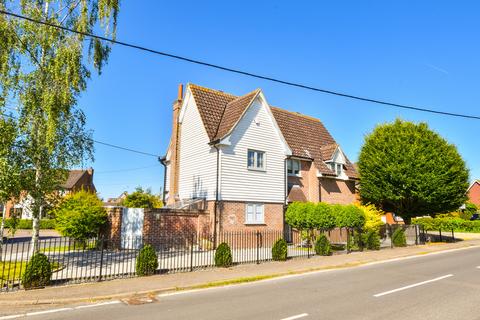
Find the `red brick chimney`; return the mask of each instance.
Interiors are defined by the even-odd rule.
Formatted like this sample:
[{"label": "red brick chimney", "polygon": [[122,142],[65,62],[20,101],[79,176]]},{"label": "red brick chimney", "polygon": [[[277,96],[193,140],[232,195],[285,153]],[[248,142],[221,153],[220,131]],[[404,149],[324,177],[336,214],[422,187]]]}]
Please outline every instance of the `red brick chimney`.
[{"label": "red brick chimney", "polygon": [[178,189],[179,171],[180,135],[181,127],[179,123],[179,116],[182,103],[183,99],[183,85],[179,83],[177,95],[177,99],[173,103],[172,131],[170,143],[170,147],[169,180],[169,196],[166,204],[174,204],[177,199],[178,201],[178,195],[179,187]]}]

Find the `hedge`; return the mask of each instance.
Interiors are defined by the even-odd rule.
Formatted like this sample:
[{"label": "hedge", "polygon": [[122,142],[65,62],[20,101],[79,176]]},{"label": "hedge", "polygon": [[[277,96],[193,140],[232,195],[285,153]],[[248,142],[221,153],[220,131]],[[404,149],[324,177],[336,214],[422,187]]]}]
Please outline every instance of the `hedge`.
[{"label": "hedge", "polygon": [[[40,229],[55,229],[55,220],[53,219],[41,219],[40,222]],[[19,219],[17,229],[32,229],[32,225],[33,221],[30,219]],[[5,220],[5,228],[10,228],[11,223],[11,219],[9,218]]]},{"label": "hedge", "polygon": [[412,224],[417,224],[427,231],[449,230],[453,230],[457,232],[476,232],[480,233],[480,221],[476,220],[472,221],[459,218],[451,217],[440,217],[434,218],[427,217],[423,218],[416,218],[412,219]]}]

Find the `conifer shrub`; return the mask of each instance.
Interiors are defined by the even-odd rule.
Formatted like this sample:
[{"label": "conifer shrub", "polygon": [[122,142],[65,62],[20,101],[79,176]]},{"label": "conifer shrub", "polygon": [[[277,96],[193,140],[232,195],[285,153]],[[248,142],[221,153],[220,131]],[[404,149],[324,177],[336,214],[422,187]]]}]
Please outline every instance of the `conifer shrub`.
[{"label": "conifer shrub", "polygon": [[380,237],[378,233],[378,232],[372,230],[367,232],[364,235],[364,243],[367,249],[370,250],[380,250]]},{"label": "conifer shrub", "polygon": [[219,245],[216,250],[215,255],[215,266],[220,267],[229,267],[233,264],[231,250],[228,244],[224,242]]},{"label": "conifer shrub", "polygon": [[139,276],[144,276],[153,275],[158,267],[158,258],[156,253],[154,249],[151,245],[145,245],[140,251],[138,256],[136,260],[136,274]]},{"label": "conifer shrub", "polygon": [[400,227],[401,228],[397,228],[393,233],[392,238],[393,245],[396,247],[404,247],[407,245],[406,240],[406,238],[404,230]]},{"label": "conifer shrub", "polygon": [[322,234],[316,239],[315,246],[315,251],[317,255],[326,256],[328,256],[332,254],[332,251],[330,243],[326,235]]},{"label": "conifer shrub", "polygon": [[27,263],[25,271],[22,277],[22,284],[25,289],[29,289],[40,288],[47,286],[50,282],[52,274],[52,267],[49,261],[47,256],[41,253],[35,253],[32,257],[28,263]]},{"label": "conifer shrub", "polygon": [[285,261],[287,258],[287,245],[286,241],[282,238],[277,240],[274,244],[272,248],[272,259],[275,261]]}]

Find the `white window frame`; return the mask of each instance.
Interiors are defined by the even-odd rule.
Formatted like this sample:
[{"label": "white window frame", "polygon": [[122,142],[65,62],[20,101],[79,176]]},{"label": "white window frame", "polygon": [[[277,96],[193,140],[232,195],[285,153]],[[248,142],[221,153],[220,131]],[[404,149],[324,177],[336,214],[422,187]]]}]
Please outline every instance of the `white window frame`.
[{"label": "white window frame", "polygon": [[[266,153],[263,151],[251,149],[248,149],[247,152],[247,167],[249,170],[264,171],[265,171],[266,165]],[[249,163],[249,158],[251,151],[254,155],[253,166],[250,166]],[[258,166],[258,156],[260,154],[262,154],[263,163],[262,161],[263,166],[261,167]]]},{"label": "white window frame", "polygon": [[245,224],[248,225],[252,225],[265,224],[265,219],[264,204],[262,203],[246,203],[245,208]]},{"label": "white window frame", "polygon": [[331,171],[334,171],[337,176],[341,176],[342,175],[344,170],[343,169],[343,164],[335,162],[331,162],[329,163]]},{"label": "white window frame", "polygon": [[[287,159],[287,171],[288,176],[293,176],[300,177],[301,175],[301,164],[300,160],[294,159]],[[295,173],[293,167],[294,167],[293,164],[296,163],[298,164],[298,173]],[[289,165],[290,167],[290,171],[293,171],[290,173],[288,172],[289,170]]]}]

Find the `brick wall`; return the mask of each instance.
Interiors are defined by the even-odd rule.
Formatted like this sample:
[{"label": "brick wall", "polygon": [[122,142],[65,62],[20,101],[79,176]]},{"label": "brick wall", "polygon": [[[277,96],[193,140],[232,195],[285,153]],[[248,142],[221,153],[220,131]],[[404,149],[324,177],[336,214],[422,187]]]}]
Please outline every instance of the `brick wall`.
[{"label": "brick wall", "polygon": [[107,207],[106,209],[108,217],[109,222],[102,236],[106,239],[111,240],[111,245],[115,247],[119,247],[121,242],[121,227],[122,219],[123,207]]},{"label": "brick wall", "polygon": [[310,161],[300,161],[300,176],[288,176],[288,183],[291,184],[298,185],[301,189],[308,201],[315,202],[319,202],[319,187],[317,175],[317,170],[314,164]]},{"label": "brick wall", "polygon": [[220,231],[237,231],[260,230],[283,230],[283,204],[273,203],[264,203],[264,224],[245,224],[246,203],[242,202],[222,201],[219,208],[220,215],[219,218]]},{"label": "brick wall", "polygon": [[480,206],[480,185],[479,183],[475,183],[470,189],[468,192],[468,197],[470,202],[476,204],[474,205]]},{"label": "brick wall", "polygon": [[319,178],[320,184],[320,201],[333,204],[352,204],[356,201],[355,188],[355,182],[335,179],[325,178]]}]

